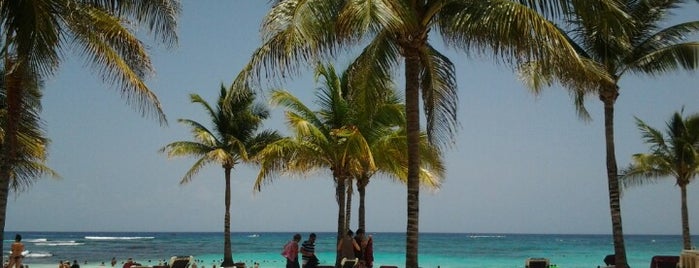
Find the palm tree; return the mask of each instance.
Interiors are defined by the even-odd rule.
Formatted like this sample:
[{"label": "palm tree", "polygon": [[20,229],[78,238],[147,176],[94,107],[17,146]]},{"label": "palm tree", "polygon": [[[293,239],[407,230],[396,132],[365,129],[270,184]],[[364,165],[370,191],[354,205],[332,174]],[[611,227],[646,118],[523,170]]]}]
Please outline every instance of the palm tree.
[{"label": "palm tree", "polygon": [[[240,163],[252,163],[251,159],[268,144],[281,138],[276,132],[267,130],[257,132],[263,120],[269,118],[269,112],[265,106],[254,102],[255,94],[248,88],[231,87],[228,91],[222,84],[216,108],[212,107],[197,94],[190,94],[191,102],[199,104],[205,109],[212,122],[214,129],[210,130],[203,125],[193,120],[187,119],[181,119],[177,121],[190,127],[195,141],[181,141],[173,142],[163,147],[160,151],[167,153],[169,158],[185,156],[191,156],[199,158],[181,180],[180,184],[188,184],[197,173],[208,164],[219,164],[224,168],[225,182],[224,250],[224,258],[221,267],[233,267],[233,263],[230,235],[230,227],[231,171]],[[226,96],[234,96],[227,99]]]},{"label": "palm tree", "polygon": [[[365,204],[366,188],[373,177],[377,174],[393,179],[403,184],[407,183],[407,142],[405,128],[401,128],[388,132],[383,132],[383,136],[376,137],[376,140],[371,140],[370,143],[371,152],[376,166],[376,170],[371,170],[362,168],[360,175],[356,178],[357,190],[359,194],[358,223],[358,227],[367,231],[365,220]],[[420,182],[423,187],[432,190],[440,189],[442,181],[445,176],[445,168],[440,151],[428,142],[427,135],[423,132],[420,138],[420,154],[421,161],[420,178]]]},{"label": "palm tree", "polygon": [[[136,104],[142,115],[155,114],[161,123],[165,123],[165,117],[155,96],[144,83],[144,78],[151,74],[153,69],[144,45],[136,37],[135,30],[145,23],[150,32],[157,36],[158,40],[170,45],[176,43],[176,20],[179,10],[179,2],[175,0],[149,1],[131,0],[108,1],[91,0],[37,0],[33,1],[0,1],[0,20],[3,67],[5,74],[4,82],[7,114],[5,119],[4,142],[0,157],[0,230],[4,230],[10,174],[21,150],[20,135],[23,91],[22,84],[27,82],[17,79],[29,74],[33,75],[32,81],[40,81],[53,74],[60,64],[62,54],[66,48],[73,49],[93,63],[93,69],[97,70],[106,83],[115,84],[130,104]],[[4,232],[0,232],[0,248],[2,245]],[[16,75],[19,70],[24,75]]]},{"label": "palm tree", "polygon": [[[245,70],[247,76],[259,81],[263,73],[285,77],[289,74],[296,74],[307,62],[334,55],[352,45],[369,43],[363,54],[372,61],[365,61],[364,68],[374,74],[383,74],[395,71],[402,61],[404,66],[408,155],[406,252],[406,268],[418,267],[419,177],[420,164],[419,150],[420,130],[419,100],[422,96],[427,122],[426,129],[431,142],[441,147],[451,143],[457,124],[456,74],[452,62],[429,43],[429,33],[440,34],[447,44],[462,51],[485,52],[487,47],[506,62],[515,64],[538,59],[545,59],[544,69],[554,77],[591,75],[582,60],[569,60],[578,56],[556,27],[535,9],[547,14],[557,14],[567,9],[569,1],[561,0],[540,1],[522,0],[518,1],[500,0],[463,1],[452,0],[340,1],[309,0],[277,0],[266,16],[262,24],[263,44],[256,50]],[[572,0],[590,5],[595,4],[597,12],[615,0]],[[561,82],[578,82],[583,80],[569,79]],[[237,84],[250,80],[242,79]]]},{"label": "palm tree", "polygon": [[371,155],[369,145],[360,131],[353,123],[356,112],[345,97],[342,84],[346,82],[337,75],[332,65],[318,65],[316,69],[317,79],[323,78],[322,86],[318,88],[316,104],[321,108],[315,112],[288,91],[276,90],[271,91],[270,102],[274,105],[280,105],[284,107],[288,126],[294,134],[290,137],[282,139],[266,147],[259,156],[259,161],[261,169],[254,187],[259,191],[263,184],[270,183],[275,176],[283,173],[292,174],[304,174],[316,170],[330,170],[334,181],[338,210],[337,233],[339,237],[347,231],[347,186],[360,169],[360,159],[371,169],[376,169]]},{"label": "palm tree", "polygon": [[[620,91],[618,82],[624,74],[631,72],[640,74],[657,75],[680,69],[693,70],[699,66],[699,42],[685,42],[686,37],[697,33],[699,29],[699,21],[692,21],[661,28],[661,25],[673,9],[678,8],[681,0],[668,1],[620,1],[618,9],[628,15],[624,16],[607,16],[603,14],[587,12],[589,5],[575,5],[567,29],[567,45],[574,47],[585,61],[591,62],[590,66],[596,65],[612,80],[600,79],[587,79],[588,82],[595,81],[594,85],[578,85],[572,84],[567,86],[573,93],[577,109],[585,119],[588,115],[583,106],[585,95],[592,94],[598,96],[603,103],[606,146],[606,161],[610,210],[616,263],[617,267],[628,267],[623,236],[617,163],[615,153],[614,130],[614,106]],[[538,73],[539,66],[533,64],[523,73],[530,79],[530,84],[537,93],[542,85],[549,84],[551,76]],[[614,24],[618,27],[607,27]]]},{"label": "palm tree", "polygon": [[642,134],[644,142],[650,146],[650,152],[634,154],[631,164],[623,170],[621,180],[622,186],[627,187],[656,181],[670,177],[675,177],[676,185],[680,187],[683,245],[683,249],[691,249],[691,241],[687,203],[687,186],[699,173],[699,114],[693,114],[683,119],[681,112],[676,112],[668,123],[665,135],[657,129],[651,127],[636,117],[636,123]]},{"label": "palm tree", "polygon": [[[359,197],[358,218],[358,228],[366,230],[365,206],[366,188],[374,175],[379,174],[385,177],[392,178],[404,184],[407,182],[407,151],[405,124],[405,106],[396,92],[391,76],[366,79],[369,74],[356,65],[363,64],[357,60],[343,75],[348,99],[356,114],[353,123],[367,139],[376,168],[372,170],[364,159],[359,159],[361,165],[359,173],[355,177]],[[439,150],[430,144],[425,133],[422,133],[420,141],[421,164],[420,175],[421,184],[430,189],[439,189],[445,170]],[[377,91],[380,94],[374,94],[364,87],[379,88],[385,88]]]}]

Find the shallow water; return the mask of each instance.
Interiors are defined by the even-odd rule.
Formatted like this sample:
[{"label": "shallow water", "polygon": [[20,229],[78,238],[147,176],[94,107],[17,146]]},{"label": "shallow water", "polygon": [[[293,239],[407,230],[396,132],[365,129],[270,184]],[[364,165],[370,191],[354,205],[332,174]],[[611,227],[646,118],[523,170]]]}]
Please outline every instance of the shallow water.
[{"label": "shallow water", "polygon": [[[603,257],[613,251],[611,235],[507,234],[420,233],[419,263],[421,267],[438,267],[442,268],[457,267],[483,267],[504,268],[523,267],[526,259],[532,257],[543,257],[559,267],[580,267],[590,268],[603,265]],[[109,262],[113,256],[118,260],[118,268],[129,256],[144,265],[151,266],[177,255],[193,255],[201,268],[220,264],[223,250],[223,233],[89,233],[23,232],[23,241],[29,253],[24,262],[32,268],[56,268],[59,260],[78,260],[82,268],[98,268],[103,261],[110,268]],[[254,262],[260,263],[260,267],[284,267],[284,260],[280,253],[284,243],[293,237],[293,233],[234,233],[231,238],[233,245],[233,257],[236,262],[246,262],[250,268]],[[631,267],[648,267],[653,255],[679,255],[682,245],[681,235],[626,235],[627,253]],[[403,233],[371,233],[374,237],[375,267],[382,265],[404,266],[405,261],[405,237]],[[322,264],[334,264],[335,237],[333,233],[317,233],[316,252]],[[10,241],[4,241],[5,252],[9,251]],[[309,233],[302,233],[304,240]],[[5,232],[13,237],[14,232]]]}]

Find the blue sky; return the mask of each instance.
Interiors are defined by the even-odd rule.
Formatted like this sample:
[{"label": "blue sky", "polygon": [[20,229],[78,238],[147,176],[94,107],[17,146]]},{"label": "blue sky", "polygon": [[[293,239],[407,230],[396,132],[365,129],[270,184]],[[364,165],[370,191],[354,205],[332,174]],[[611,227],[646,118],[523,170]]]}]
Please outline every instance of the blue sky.
[{"label": "blue sky", "polygon": [[[19,231],[223,231],[223,170],[215,164],[203,170],[189,184],[181,186],[178,182],[195,160],[190,158],[169,160],[157,150],[171,141],[191,139],[188,130],[175,120],[186,117],[206,124],[208,119],[199,106],[189,103],[188,94],[196,93],[213,103],[222,83],[228,85],[260,43],[259,24],[268,7],[266,1],[184,1],[179,26],[180,44],[173,50],[154,45],[152,55],[157,74],[147,82],[160,99],[170,124],[162,127],[152,118],[144,118],[120,96],[117,90],[101,82],[76,54],[68,52],[58,74],[46,81],[43,114],[52,143],[50,147],[49,165],[63,175],[61,180],[41,179],[29,190],[11,198],[8,205],[6,230]],[[576,116],[569,94],[557,87],[546,89],[540,97],[531,95],[508,67],[493,64],[490,59],[443,49],[457,65],[460,128],[453,148],[445,154],[448,172],[443,188],[437,192],[421,191],[420,232],[515,233],[611,233],[606,185],[602,107],[595,97],[586,102],[594,120],[585,123]],[[335,231],[337,209],[332,181],[328,172],[315,173],[301,178],[281,178],[254,194],[252,187],[257,170],[253,167],[239,166],[233,171],[232,230],[244,232],[279,231]],[[680,72],[660,77],[625,76],[621,82],[621,93],[616,106],[616,140],[618,165],[627,166],[631,154],[647,151],[633,122],[634,115],[660,129],[673,113],[684,106],[686,114],[699,112],[699,80],[696,74]],[[669,178],[661,183],[628,190],[622,200],[624,232],[631,234],[680,234],[679,190]],[[404,186],[386,178],[375,178],[367,190],[367,231],[405,231],[406,192]],[[309,72],[283,85],[309,103],[313,100],[314,85]],[[699,232],[699,186],[695,184],[688,189],[691,229]],[[276,109],[265,127],[286,132],[281,111]],[[688,20],[697,4],[690,4],[676,16],[677,21]],[[347,59],[341,59],[335,64],[339,70],[348,64]]]}]

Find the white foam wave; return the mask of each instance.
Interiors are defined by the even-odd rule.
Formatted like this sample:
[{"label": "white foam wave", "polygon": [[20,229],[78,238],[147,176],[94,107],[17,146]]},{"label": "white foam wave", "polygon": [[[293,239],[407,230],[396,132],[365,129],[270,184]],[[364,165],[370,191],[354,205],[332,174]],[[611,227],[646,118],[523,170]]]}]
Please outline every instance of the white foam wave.
[{"label": "white foam wave", "polygon": [[154,237],[119,237],[99,236],[85,236],[85,239],[92,240],[137,240],[154,239]]},{"label": "white foam wave", "polygon": [[53,255],[52,253],[46,252],[29,252],[29,253],[25,255],[25,257],[34,258],[39,258],[52,257]]},{"label": "white foam wave", "polygon": [[[27,250],[23,251],[22,251],[21,255],[23,256],[27,256],[25,255],[29,254],[29,251]],[[12,254],[12,251],[7,251],[8,254]]]},{"label": "white foam wave", "polygon": [[35,243],[35,245],[44,246],[75,246],[84,245],[84,243],[80,243],[73,241],[51,241],[53,242],[49,242]]},{"label": "white foam wave", "polygon": [[468,237],[473,238],[504,238],[507,236],[501,235],[471,235]]},{"label": "white foam wave", "polygon": [[43,242],[47,242],[49,240],[45,238],[39,238],[37,239],[26,239],[23,241],[31,243]]}]

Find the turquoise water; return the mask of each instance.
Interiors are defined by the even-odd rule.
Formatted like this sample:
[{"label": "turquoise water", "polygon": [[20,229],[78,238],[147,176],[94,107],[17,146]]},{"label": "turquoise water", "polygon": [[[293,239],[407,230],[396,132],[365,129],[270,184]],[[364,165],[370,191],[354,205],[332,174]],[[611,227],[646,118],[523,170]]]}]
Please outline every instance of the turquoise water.
[{"label": "turquoise water", "polygon": [[[611,235],[503,234],[421,233],[420,237],[419,262],[421,267],[438,267],[442,268],[457,267],[482,267],[505,268],[524,267],[524,260],[531,257],[543,257],[559,267],[579,267],[592,268],[604,264],[602,258],[613,251]],[[29,253],[24,262],[32,268],[55,268],[59,260],[78,260],[82,268],[99,267],[101,262],[105,262],[108,268],[112,256],[118,260],[118,267],[129,257],[146,266],[156,265],[161,261],[175,255],[192,255],[199,261],[199,268],[219,266],[223,250],[223,233],[83,233],[21,232],[24,244]],[[294,233],[234,233],[231,237],[233,245],[233,257],[236,262],[246,262],[250,268],[254,262],[260,263],[260,267],[284,267],[284,259],[279,254],[286,241],[290,240]],[[682,245],[681,235],[629,235],[625,238],[630,267],[648,267],[652,256],[659,255],[679,255]],[[403,233],[371,233],[374,237],[375,267],[382,265],[395,265],[401,268],[405,262],[405,237]],[[333,264],[335,255],[335,238],[333,233],[317,233],[316,252],[322,264]],[[5,240],[3,252],[8,252],[11,241]],[[16,232],[5,232],[6,238],[13,238]],[[305,240],[309,233],[301,233]]]}]

